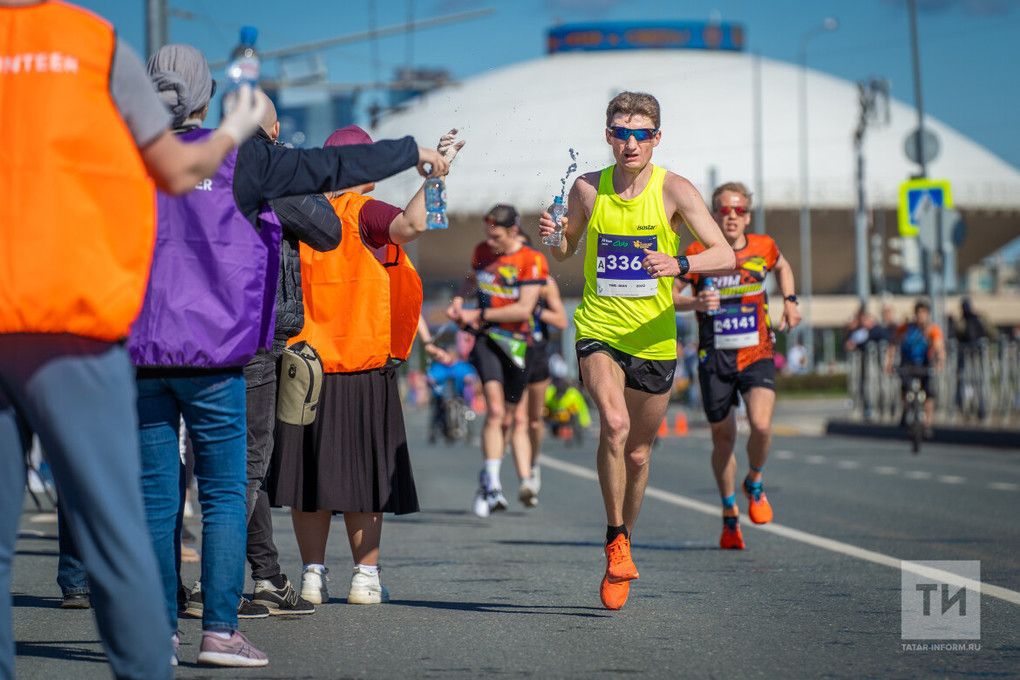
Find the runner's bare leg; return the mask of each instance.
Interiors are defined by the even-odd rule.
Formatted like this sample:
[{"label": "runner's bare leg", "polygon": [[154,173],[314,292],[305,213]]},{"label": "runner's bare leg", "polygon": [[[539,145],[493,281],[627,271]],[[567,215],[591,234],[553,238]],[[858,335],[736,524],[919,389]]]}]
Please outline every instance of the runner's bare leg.
[{"label": "runner's bare leg", "polygon": [[[747,447],[749,464],[757,469],[764,466],[768,456],[771,439],[771,426],[776,398],[776,391],[763,387],[754,387],[743,394],[750,428],[750,435]],[[750,470],[748,476],[755,482],[761,480],[761,474]]]},{"label": "runner's bare leg", "polygon": [[507,404],[507,420],[511,423],[509,432],[511,447],[519,480],[523,481],[530,477],[532,458],[531,442],[527,431],[527,414],[526,401],[529,393],[525,389],[521,401],[517,404]]},{"label": "runner's bare leg", "polygon": [[[737,467],[737,463],[734,451],[737,431],[734,413],[732,409],[726,418],[719,422],[711,424],[711,430],[713,445],[711,461],[714,474],[721,497],[726,498],[735,494],[735,479]],[[732,514],[736,514],[736,510]]]},{"label": "runner's bare leg", "polygon": [[630,430],[630,423],[625,396],[625,377],[623,371],[613,359],[603,352],[596,352],[579,360],[583,383],[593,398],[600,415],[600,432],[597,453],[597,469],[609,527],[625,524],[623,508],[627,484],[627,471],[625,459],[626,445]]},{"label": "runner's bare leg", "polygon": [[494,379],[484,383],[483,387],[486,404],[486,417],[482,434],[482,441],[483,459],[488,460],[502,459],[505,445],[504,432],[504,420],[506,411],[502,384]]},{"label": "runner's bare leg", "polygon": [[669,393],[656,395],[632,389],[625,389],[626,406],[630,416],[630,430],[625,449],[626,471],[626,486],[623,509],[623,520],[627,527],[628,533],[632,532],[641,508],[648,479],[651,448],[659,426],[665,417],[669,399]]}]

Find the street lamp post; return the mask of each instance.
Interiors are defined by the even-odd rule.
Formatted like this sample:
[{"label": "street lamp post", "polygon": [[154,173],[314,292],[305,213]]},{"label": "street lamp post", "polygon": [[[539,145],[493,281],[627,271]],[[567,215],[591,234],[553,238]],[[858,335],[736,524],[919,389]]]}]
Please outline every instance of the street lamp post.
[{"label": "street lamp post", "polygon": [[815,358],[811,308],[812,287],[811,226],[809,188],[808,149],[808,114],[806,81],[807,73],[807,47],[810,40],[820,34],[836,30],[839,24],[836,18],[826,17],[821,24],[811,29],[802,36],[798,53],[799,71],[799,84],[798,88],[799,108],[800,196],[801,200],[800,215],[800,246],[801,252],[800,265],[801,291],[804,302],[803,324],[805,337],[805,347],[813,366]]}]

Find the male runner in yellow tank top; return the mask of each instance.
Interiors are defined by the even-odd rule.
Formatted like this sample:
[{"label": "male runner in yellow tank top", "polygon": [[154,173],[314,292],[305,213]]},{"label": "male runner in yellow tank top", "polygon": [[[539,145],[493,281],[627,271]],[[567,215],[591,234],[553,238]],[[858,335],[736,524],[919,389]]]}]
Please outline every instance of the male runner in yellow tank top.
[{"label": "male runner in yellow tank top", "polygon": [[[639,577],[630,552],[630,535],[639,513],[647,482],[650,447],[665,414],[676,364],[676,330],[671,292],[674,278],[687,273],[733,269],[735,257],[697,190],[688,180],[651,164],[652,150],[661,141],[659,104],[653,95],[623,91],[607,107],[605,135],[617,162],[613,166],[578,177],[570,191],[566,224],[561,245],[551,247],[552,256],[562,262],[573,255],[587,227],[584,293],[574,318],[577,331],[577,352],[582,380],[593,397],[601,417],[597,467],[607,518],[606,550],[607,566],[599,591],[607,609],[620,609],[627,601],[630,581]],[[681,227],[686,224],[707,249],[698,255],[678,257]],[[547,212],[539,220],[543,237],[556,229]]]}]

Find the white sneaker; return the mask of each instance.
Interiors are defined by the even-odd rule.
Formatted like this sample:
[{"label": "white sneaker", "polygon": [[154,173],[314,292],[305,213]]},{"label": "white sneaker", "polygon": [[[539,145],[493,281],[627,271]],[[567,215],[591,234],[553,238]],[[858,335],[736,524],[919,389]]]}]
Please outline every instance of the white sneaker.
[{"label": "white sneaker", "polygon": [[529,478],[522,481],[519,488],[519,499],[524,506],[530,508],[537,506],[538,502],[538,495],[535,487],[534,478]]},{"label": "white sneaker", "polygon": [[480,518],[488,517],[490,513],[490,508],[486,492],[484,488],[480,488],[475,495],[473,505],[473,513]]},{"label": "white sneaker", "polygon": [[369,574],[356,567],[353,573],[347,600],[348,604],[367,605],[378,604],[388,602],[390,598],[388,589],[381,584],[379,574]]},{"label": "white sneaker", "polygon": [[531,475],[532,487],[536,495],[540,493],[541,487],[541,470],[540,465],[534,465],[531,469]]},{"label": "white sneaker", "polygon": [[486,492],[486,498],[489,506],[490,512],[500,511],[504,511],[509,508],[509,504],[501,489],[492,489]]},{"label": "white sneaker", "polygon": [[326,584],[329,580],[327,575],[329,570],[328,568],[315,566],[307,566],[302,574],[301,589],[301,597],[314,605],[320,605],[328,602],[329,598],[328,590]]}]

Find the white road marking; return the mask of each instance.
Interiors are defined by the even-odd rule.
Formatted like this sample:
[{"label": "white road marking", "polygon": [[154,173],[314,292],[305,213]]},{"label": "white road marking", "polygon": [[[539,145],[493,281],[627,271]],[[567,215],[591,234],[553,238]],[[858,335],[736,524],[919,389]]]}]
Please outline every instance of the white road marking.
[{"label": "white road marking", "polygon": [[1020,485],[1015,483],[1003,482],[993,482],[988,485],[991,489],[997,490],[1008,491],[1014,491],[1020,489]]},{"label": "white road marking", "polygon": [[777,450],[772,455],[776,458],[782,460],[788,460],[792,459],[796,456],[793,452],[786,450]]},{"label": "white road marking", "polygon": [[[840,554],[896,569],[903,570],[941,582],[975,589],[982,594],[1015,604],[1020,606],[1020,592],[958,576],[946,571],[935,569],[849,544],[777,524],[756,525],[748,522],[745,527],[777,535]],[[648,486],[645,496],[657,499],[675,506],[682,507],[715,517],[719,515],[718,506]],[[543,454],[542,465],[565,472],[579,478],[597,482],[597,475],[594,470]]]},{"label": "white road marking", "polygon": [[826,462],[826,457],[819,455],[811,455],[806,457],[806,462],[813,464],[822,464]]},{"label": "white road marking", "polygon": [[961,484],[967,480],[963,477],[952,475],[938,475],[938,481],[948,484]]},{"label": "white road marking", "polygon": [[57,523],[57,513],[39,513],[31,516],[30,522],[35,523]]},{"label": "white road marking", "polygon": [[898,469],[894,467],[886,466],[880,466],[872,468],[874,472],[881,475],[894,475],[898,473]]},{"label": "white road marking", "polygon": [[860,468],[860,463],[856,461],[848,460],[842,460],[837,462],[837,468],[848,470]]},{"label": "white road marking", "polygon": [[932,473],[925,471],[918,471],[908,471],[904,474],[907,478],[917,480],[923,480],[930,479],[933,477]]}]

